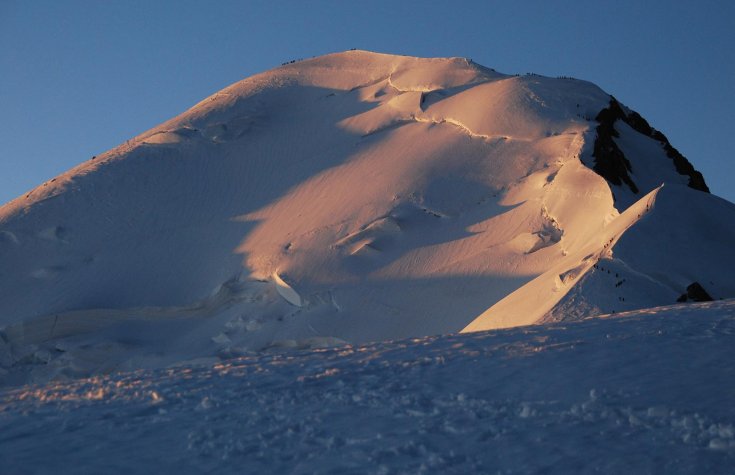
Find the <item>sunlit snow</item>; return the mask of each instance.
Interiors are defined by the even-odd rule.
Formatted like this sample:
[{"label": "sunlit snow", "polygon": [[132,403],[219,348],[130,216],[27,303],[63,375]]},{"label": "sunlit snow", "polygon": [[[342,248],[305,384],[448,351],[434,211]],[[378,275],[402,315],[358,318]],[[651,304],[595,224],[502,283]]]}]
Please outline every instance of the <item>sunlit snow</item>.
[{"label": "sunlit snow", "polygon": [[692,166],[640,117],[593,84],[578,79],[502,74],[463,58],[419,58],[350,51],[287,64],[228,86],[180,115],[0,206],[0,473],[67,471],[71,473],[147,472],[326,473],[727,472],[734,464],[732,339],[735,290],[735,206],[691,183]]}]

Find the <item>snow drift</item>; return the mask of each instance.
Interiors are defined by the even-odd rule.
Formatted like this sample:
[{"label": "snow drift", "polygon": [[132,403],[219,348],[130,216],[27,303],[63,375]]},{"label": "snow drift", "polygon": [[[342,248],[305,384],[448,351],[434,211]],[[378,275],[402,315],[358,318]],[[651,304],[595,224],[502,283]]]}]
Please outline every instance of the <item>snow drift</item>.
[{"label": "snow drift", "polygon": [[462,58],[425,59],[352,51],[297,62],[245,79],[209,97],[185,113],[61,175],[0,208],[0,376],[8,380],[79,375],[118,368],[156,366],[277,346],[295,347],[389,339],[555,321],[674,303],[696,281],[714,298],[735,297],[735,253],[735,206],[707,193],[703,178],[663,135],[595,85],[578,79],[504,75]]}]

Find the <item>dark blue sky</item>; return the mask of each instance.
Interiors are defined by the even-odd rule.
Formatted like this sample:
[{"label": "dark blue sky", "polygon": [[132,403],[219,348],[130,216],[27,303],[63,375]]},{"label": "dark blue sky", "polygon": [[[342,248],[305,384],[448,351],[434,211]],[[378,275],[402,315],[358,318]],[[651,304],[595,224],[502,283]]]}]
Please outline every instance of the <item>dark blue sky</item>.
[{"label": "dark blue sky", "polygon": [[551,76],[565,75],[591,80],[641,114],[701,170],[714,193],[735,202],[735,121],[735,2],[725,1],[481,1],[224,1],[28,1],[0,0],[0,204],[7,201],[48,179],[180,113],[208,95],[240,79],[288,61],[353,48],[419,56],[463,56],[504,73],[533,72]]}]

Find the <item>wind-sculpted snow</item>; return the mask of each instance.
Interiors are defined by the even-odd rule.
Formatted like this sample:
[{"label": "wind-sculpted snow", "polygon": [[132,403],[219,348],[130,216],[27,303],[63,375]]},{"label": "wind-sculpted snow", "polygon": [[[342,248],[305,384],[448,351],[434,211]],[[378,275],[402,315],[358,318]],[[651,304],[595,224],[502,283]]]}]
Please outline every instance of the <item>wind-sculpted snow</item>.
[{"label": "wind-sculpted snow", "polygon": [[[717,298],[735,296],[734,258],[730,245],[733,205],[684,194],[674,201],[687,204],[686,219],[656,219],[655,230],[643,224],[650,217],[647,194],[686,180],[657,139],[636,119],[611,125],[618,135],[610,139],[629,161],[640,196],[608,182],[591,168],[598,113],[610,105],[610,96],[591,83],[574,79],[503,75],[463,58],[416,58],[352,51],[292,63],[251,77],[219,91],[177,117],[79,165],[0,208],[0,339],[8,351],[0,363],[0,384],[84,376],[122,368],[155,367],[237,351],[256,351],[275,346],[311,346],[344,341],[357,343],[535,323],[673,303],[695,281]],[[672,248],[706,247],[705,258],[667,259],[659,249],[650,260],[634,243],[652,244],[661,235]],[[618,268],[619,280],[594,286],[596,267]],[[624,249],[632,257],[623,259],[615,253]]]},{"label": "wind-sculpted snow", "polygon": [[[698,282],[717,299],[727,298],[735,293],[735,284],[729,277],[732,273],[732,254],[735,231],[728,223],[735,219],[735,211],[731,203],[706,193],[689,191],[684,185],[666,185],[656,193],[655,199],[647,199],[645,207],[628,214],[630,218],[638,220],[619,239],[608,244],[603,255],[594,266],[544,319],[553,321],[566,320],[595,315],[639,309],[642,302],[673,302],[684,293],[691,284]],[[707,238],[701,241],[695,236],[707,229]]]},{"label": "wind-sculpted snow", "polygon": [[0,457],[3,473],[78,473],[540,473],[730,473],[735,462],[735,407],[731,403],[735,380],[731,358],[735,335],[735,300],[668,307],[562,325],[538,326],[486,333],[424,338],[311,351],[247,354],[213,363],[112,374],[93,378],[26,386],[0,392]]}]

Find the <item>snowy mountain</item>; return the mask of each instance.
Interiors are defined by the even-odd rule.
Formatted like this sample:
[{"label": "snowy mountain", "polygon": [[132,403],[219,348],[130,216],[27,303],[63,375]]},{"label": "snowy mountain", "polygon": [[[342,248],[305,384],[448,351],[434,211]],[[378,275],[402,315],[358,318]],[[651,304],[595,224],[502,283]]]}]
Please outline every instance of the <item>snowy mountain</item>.
[{"label": "snowy mountain", "polygon": [[671,304],[678,300],[735,297],[735,205],[709,194],[703,176],[647,121],[593,84],[578,79],[504,75],[462,58],[426,59],[351,51],[292,63],[246,79],[216,93],[179,116],[55,178],[0,208],[0,380],[10,383],[141,367],[155,367],[276,347],[310,347],[412,337],[560,321]]}]

